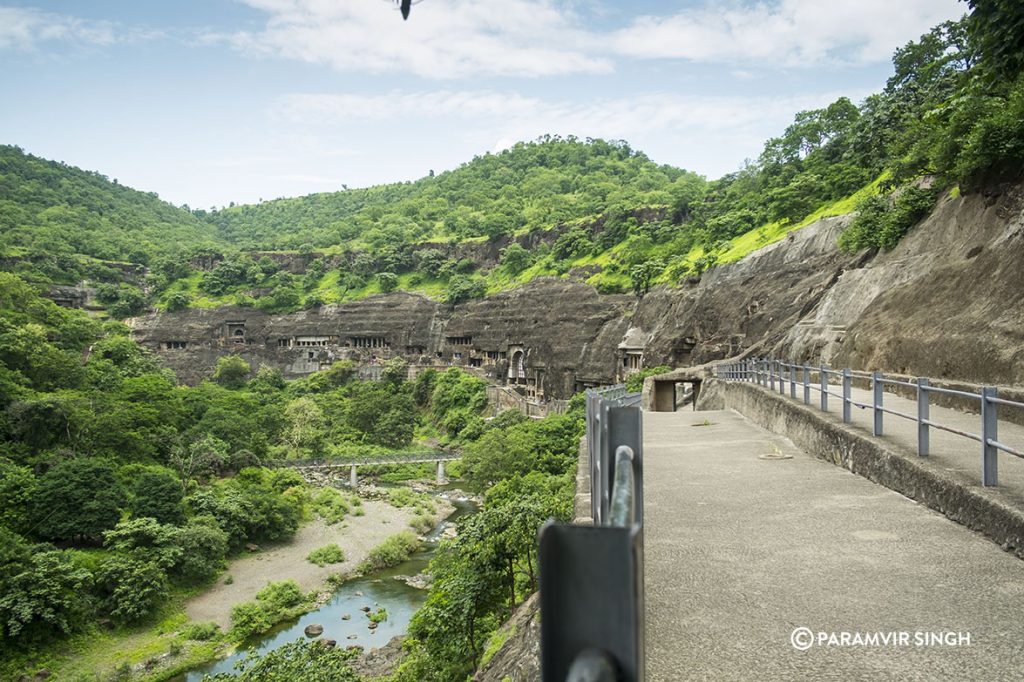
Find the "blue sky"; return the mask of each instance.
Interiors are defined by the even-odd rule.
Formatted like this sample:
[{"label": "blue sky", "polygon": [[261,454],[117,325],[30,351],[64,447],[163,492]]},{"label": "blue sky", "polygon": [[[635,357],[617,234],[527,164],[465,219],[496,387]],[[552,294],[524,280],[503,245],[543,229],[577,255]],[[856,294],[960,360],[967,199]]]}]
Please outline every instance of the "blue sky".
[{"label": "blue sky", "polygon": [[405,23],[389,0],[0,0],[0,142],[101,173],[173,202],[202,208],[417,178],[545,133],[623,139],[655,160],[717,178],[757,156],[765,139],[781,132],[797,111],[823,106],[843,95],[857,101],[885,86],[892,51],[944,20],[959,18],[968,8],[955,0],[703,0],[617,2],[610,0],[420,0]]}]

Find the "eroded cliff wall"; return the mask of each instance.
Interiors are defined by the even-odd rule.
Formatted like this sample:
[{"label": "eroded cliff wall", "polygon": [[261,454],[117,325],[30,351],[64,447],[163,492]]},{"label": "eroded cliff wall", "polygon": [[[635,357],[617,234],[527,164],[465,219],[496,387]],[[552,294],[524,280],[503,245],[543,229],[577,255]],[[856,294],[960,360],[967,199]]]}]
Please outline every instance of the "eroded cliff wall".
[{"label": "eroded cliff wall", "polygon": [[269,315],[249,308],[225,308],[154,314],[131,321],[136,340],[154,349],[188,383],[210,375],[220,355],[238,352],[255,368],[262,362],[279,367],[289,376],[301,376],[346,358],[371,367],[399,354],[416,366],[462,365],[499,383],[512,383],[532,397],[562,398],[583,387],[620,380],[635,364],[685,366],[743,354],[777,354],[797,360],[1003,384],[1024,382],[1024,185],[1011,185],[984,193],[942,197],[935,211],[891,252],[850,254],[839,252],[835,240],[850,218],[828,218],[761,249],[737,263],[719,267],[678,288],[656,288],[640,300],[630,295],[601,295],[583,283],[550,278],[453,308],[418,295],[399,292],[287,315]]}]

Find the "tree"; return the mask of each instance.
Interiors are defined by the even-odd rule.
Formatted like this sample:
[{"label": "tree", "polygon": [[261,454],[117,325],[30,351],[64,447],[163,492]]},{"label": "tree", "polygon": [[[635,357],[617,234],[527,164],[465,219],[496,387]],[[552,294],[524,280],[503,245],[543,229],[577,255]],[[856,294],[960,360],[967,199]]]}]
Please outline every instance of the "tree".
[{"label": "tree", "polygon": [[104,547],[122,556],[130,557],[140,562],[152,562],[165,571],[177,564],[186,548],[181,547],[176,541],[177,529],[173,526],[159,523],[154,518],[139,518],[120,522],[114,529],[104,533]]},{"label": "tree", "polygon": [[291,401],[285,408],[284,413],[289,425],[284,435],[284,439],[294,456],[298,456],[302,451],[318,452],[325,434],[323,410],[311,397],[303,396]]},{"label": "tree", "polygon": [[112,617],[126,623],[137,622],[152,614],[169,593],[166,573],[156,562],[119,554],[114,554],[101,565],[96,574],[96,585],[101,598],[100,608]]},{"label": "tree", "polygon": [[390,272],[378,272],[376,276],[381,292],[387,293],[395,290],[398,285],[398,276]]},{"label": "tree", "polygon": [[36,493],[37,482],[30,469],[26,467],[19,466],[7,459],[0,458],[0,525],[19,533],[25,532],[29,527],[29,523],[32,501]]},{"label": "tree", "polygon": [[40,643],[53,638],[55,634],[68,634],[83,625],[88,615],[89,603],[82,593],[92,584],[89,572],[74,565],[66,552],[47,550],[32,553],[20,537],[0,527],[0,641],[7,639],[22,643]]},{"label": "tree", "polygon": [[968,20],[970,35],[977,44],[984,64],[993,77],[1009,80],[1015,79],[1024,69],[1024,7],[1016,0],[966,0],[973,11]]},{"label": "tree", "polygon": [[424,273],[431,278],[437,278],[446,259],[443,253],[437,249],[431,248],[418,250],[415,254],[417,265],[417,269]]},{"label": "tree", "polygon": [[282,390],[286,387],[286,382],[280,369],[265,364],[261,364],[254,377],[249,383],[249,389],[261,393],[270,393]]},{"label": "tree", "polygon": [[186,445],[178,446],[171,454],[171,464],[178,472],[181,478],[182,491],[187,490],[189,481],[196,479],[204,479],[216,474],[223,470],[228,460],[228,445],[218,437],[206,435]]},{"label": "tree", "polygon": [[219,357],[212,379],[217,383],[227,388],[234,389],[241,388],[245,383],[251,370],[249,363],[239,356],[234,355]]},{"label": "tree", "polygon": [[390,359],[386,362],[381,374],[381,380],[392,385],[397,386],[405,382],[408,376],[408,363],[403,357],[396,357]]},{"label": "tree", "polygon": [[649,291],[652,281],[660,274],[664,271],[665,265],[660,259],[651,259],[640,264],[630,267],[630,278],[634,292],[639,296],[643,296]]},{"label": "tree", "polygon": [[201,516],[190,519],[187,525],[177,530],[174,536],[174,542],[182,551],[173,569],[174,573],[187,583],[202,583],[215,577],[225,566],[224,560],[228,550],[228,535],[219,526],[214,518],[209,516]]},{"label": "tree", "polygon": [[99,537],[102,532],[115,526],[120,517],[120,508],[125,504],[125,493],[115,477],[113,467],[107,463],[87,458],[76,458],[58,463],[40,478],[34,501],[34,516],[36,520],[36,532],[42,537],[55,540],[80,540]]},{"label": "tree", "polygon": [[129,508],[134,518],[150,517],[161,523],[177,525],[184,521],[182,506],[183,493],[182,482],[171,472],[164,469],[150,469],[139,474],[131,483],[131,498]]},{"label": "tree", "polygon": [[283,645],[266,653],[251,653],[240,665],[237,673],[220,673],[208,678],[213,682],[291,682],[295,680],[303,680],[307,682],[358,682],[361,678],[350,668],[350,662],[358,655],[355,650],[324,647],[318,641],[307,642],[300,639]]},{"label": "tree", "polygon": [[413,388],[413,397],[415,404],[419,407],[425,407],[429,402],[432,394],[439,374],[437,370],[433,368],[429,368],[419,372],[415,378]]},{"label": "tree", "polygon": [[484,296],[486,291],[486,285],[483,279],[478,277],[470,277],[463,275],[453,275],[449,281],[445,298],[446,302],[453,305],[475,298],[480,298]]},{"label": "tree", "polygon": [[514,242],[501,251],[501,265],[512,275],[518,275],[530,266],[532,259],[531,254],[517,242]]}]

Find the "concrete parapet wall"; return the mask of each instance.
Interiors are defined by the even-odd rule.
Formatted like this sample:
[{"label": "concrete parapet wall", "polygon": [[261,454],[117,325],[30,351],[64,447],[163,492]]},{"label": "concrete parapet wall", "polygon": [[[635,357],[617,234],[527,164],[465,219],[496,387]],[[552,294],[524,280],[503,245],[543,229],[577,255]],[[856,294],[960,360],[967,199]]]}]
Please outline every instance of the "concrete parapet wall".
[{"label": "concrete parapet wall", "polygon": [[752,384],[709,380],[704,383],[698,409],[734,409],[765,429],[786,436],[799,448],[816,457],[835,464],[911,498],[988,537],[1020,558],[1024,558],[1024,512],[1009,499],[1011,495],[997,488],[982,488],[963,480],[916,454],[888,449],[885,444],[847,426],[824,418],[813,409]]}]

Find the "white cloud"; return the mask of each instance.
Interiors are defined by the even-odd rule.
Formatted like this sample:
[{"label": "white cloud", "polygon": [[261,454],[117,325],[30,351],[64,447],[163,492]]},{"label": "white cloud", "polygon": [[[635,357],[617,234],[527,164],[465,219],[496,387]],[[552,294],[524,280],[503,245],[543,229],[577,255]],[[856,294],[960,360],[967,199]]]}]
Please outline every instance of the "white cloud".
[{"label": "white cloud", "polygon": [[103,46],[149,39],[158,36],[159,32],[140,28],[128,27],[111,21],[82,19],[75,17],[42,11],[34,8],[0,7],[0,50],[7,49],[30,51],[37,49],[42,42],[66,42],[80,45]]},{"label": "white cloud", "polygon": [[621,54],[639,58],[675,58],[703,62],[758,62],[765,65],[808,66],[825,61],[886,62],[895,48],[915,39],[941,21],[959,18],[967,9],[955,0],[785,0],[767,3],[746,4],[717,0],[707,0],[703,6],[666,17],[640,16],[629,27],[615,32],[611,38],[612,49]]},{"label": "white cloud", "polygon": [[758,154],[765,139],[782,131],[798,110],[821,107],[837,99],[842,93],[832,92],[792,96],[707,96],[657,92],[584,101],[550,100],[488,90],[446,90],[414,92],[396,90],[382,95],[334,94],[292,94],[280,100],[273,115],[283,129],[308,130],[324,137],[344,131],[356,137],[364,126],[389,125],[395,120],[419,134],[430,138],[435,130],[458,131],[457,139],[477,149],[502,150],[521,140],[530,140],[544,134],[628,140],[636,149],[676,148],[675,158],[657,160],[686,166],[714,176],[735,169],[744,158]]},{"label": "white cloud", "polygon": [[475,0],[433,0],[415,6],[412,19],[404,23],[390,3],[377,0],[338,2],[331,0],[243,0],[270,15],[264,30],[207,35],[208,42],[226,42],[237,48],[259,54],[273,54],[309,62],[326,64],[336,69],[376,73],[397,72],[438,79],[457,78],[475,75],[528,76],[610,72],[611,61],[594,50],[594,36],[579,28],[581,22],[570,10],[550,0],[504,0],[500,4]]}]

